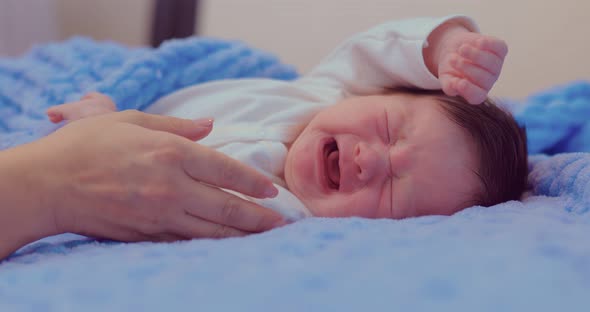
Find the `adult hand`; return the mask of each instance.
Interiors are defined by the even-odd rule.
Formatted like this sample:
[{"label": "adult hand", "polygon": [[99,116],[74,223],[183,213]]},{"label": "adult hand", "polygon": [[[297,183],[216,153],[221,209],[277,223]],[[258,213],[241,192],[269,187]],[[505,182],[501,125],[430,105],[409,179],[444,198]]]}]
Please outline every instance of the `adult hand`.
[{"label": "adult hand", "polygon": [[254,170],[218,152],[193,142],[207,135],[211,129],[211,122],[199,122],[169,117],[145,114],[135,111],[125,111],[86,118],[72,122],[45,138],[34,143],[30,147],[37,160],[34,169],[38,172],[46,207],[53,210],[55,232],[68,232],[123,241],[168,241],[201,237],[213,238],[243,235],[268,230],[281,223],[282,217],[277,213],[235,196],[220,189],[225,188],[258,198],[275,196],[277,192],[270,180]]}]

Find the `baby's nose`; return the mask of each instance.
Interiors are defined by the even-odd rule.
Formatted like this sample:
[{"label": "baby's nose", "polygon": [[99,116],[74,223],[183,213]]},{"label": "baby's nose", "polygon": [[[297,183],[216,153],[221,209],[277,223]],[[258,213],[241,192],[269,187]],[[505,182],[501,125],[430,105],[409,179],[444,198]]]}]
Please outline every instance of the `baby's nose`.
[{"label": "baby's nose", "polygon": [[363,186],[367,183],[381,172],[384,172],[385,164],[384,157],[380,155],[380,153],[373,148],[367,144],[360,142],[355,147],[353,152],[354,154],[354,161],[357,172],[356,173],[357,177]]}]

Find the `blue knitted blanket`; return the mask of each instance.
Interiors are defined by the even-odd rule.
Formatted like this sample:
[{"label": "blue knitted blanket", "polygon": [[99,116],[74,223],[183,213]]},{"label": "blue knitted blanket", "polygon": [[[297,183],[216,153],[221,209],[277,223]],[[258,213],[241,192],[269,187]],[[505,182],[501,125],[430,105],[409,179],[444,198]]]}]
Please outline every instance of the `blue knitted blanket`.
[{"label": "blue knitted blanket", "polygon": [[535,154],[539,153],[552,154],[570,152],[590,152],[590,81],[575,81],[570,83],[535,93],[520,103],[520,107],[516,108],[513,112],[517,120],[527,128],[529,154]]},{"label": "blue knitted blanket", "polygon": [[208,38],[195,38],[168,41],[156,49],[130,49],[114,43],[98,42],[83,38],[75,38],[65,42],[36,47],[23,57],[15,59],[0,59],[0,150],[34,140],[53,131],[56,127],[48,122],[44,112],[50,106],[78,99],[88,91],[98,91],[109,95],[119,105],[118,109],[143,109],[160,97],[186,86],[219,79],[253,77],[260,77],[289,80],[297,76],[293,67],[283,64],[275,57],[265,52],[251,48],[242,43]]},{"label": "blue knitted blanket", "polygon": [[[531,165],[529,177],[530,190],[522,200],[503,203],[490,208],[472,207],[450,216],[429,216],[399,220],[340,219],[310,218],[279,229],[248,237],[219,240],[200,239],[175,243],[142,243],[128,244],[99,241],[71,234],[47,238],[23,248],[0,264],[0,311],[160,311],[164,310],[249,311],[587,311],[590,290],[590,153],[590,134],[590,82],[577,81],[537,93],[521,101],[508,101],[518,119],[528,130]],[[53,130],[43,112],[48,106],[77,98],[92,89],[111,95],[122,109],[131,108],[143,109],[157,98],[184,86],[216,79],[245,77],[296,78],[294,70],[267,54],[239,43],[208,39],[192,39],[170,42],[158,49],[129,49],[109,43],[98,43],[84,39],[75,39],[67,42],[38,47],[22,58],[0,60],[0,144],[5,148],[33,140]]]}]

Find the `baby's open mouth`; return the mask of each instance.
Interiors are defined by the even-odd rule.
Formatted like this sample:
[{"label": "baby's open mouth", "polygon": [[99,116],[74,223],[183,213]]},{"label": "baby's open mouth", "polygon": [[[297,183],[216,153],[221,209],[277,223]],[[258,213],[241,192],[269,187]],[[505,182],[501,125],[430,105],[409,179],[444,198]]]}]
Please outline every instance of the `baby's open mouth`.
[{"label": "baby's open mouth", "polygon": [[339,156],[339,151],[337,143],[333,138],[325,144],[324,149],[325,175],[327,182],[328,186],[332,189],[338,190],[340,185],[340,179]]}]

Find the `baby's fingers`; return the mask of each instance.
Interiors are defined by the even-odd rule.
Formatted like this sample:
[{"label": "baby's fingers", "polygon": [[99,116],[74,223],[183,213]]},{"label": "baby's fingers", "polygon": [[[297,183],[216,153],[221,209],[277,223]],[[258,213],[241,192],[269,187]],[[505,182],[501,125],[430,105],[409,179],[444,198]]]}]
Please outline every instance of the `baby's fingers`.
[{"label": "baby's fingers", "polygon": [[468,103],[473,104],[480,104],[486,99],[487,95],[487,91],[476,85],[464,79],[456,79],[453,83],[455,88],[458,92]]},{"label": "baby's fingers", "polygon": [[95,115],[101,114],[107,112],[102,110],[102,108],[89,105],[81,101],[79,102],[74,102],[62,104],[55,106],[49,108],[46,112],[50,120],[54,123],[60,122],[64,120],[71,121],[76,120]]},{"label": "baby's fingers", "polygon": [[486,70],[492,74],[499,76],[501,69],[503,65],[503,58],[497,57],[499,56],[489,51],[483,50],[478,49],[469,44],[465,44],[460,47],[458,51],[459,55]]},{"label": "baby's fingers", "polygon": [[460,73],[472,83],[485,90],[488,91],[492,88],[498,77],[498,75],[493,74],[486,70],[476,65],[471,63],[463,58],[458,57],[451,59],[451,66]]},{"label": "baby's fingers", "polygon": [[458,91],[456,89],[456,83],[459,79],[455,76],[451,74],[447,73],[444,73],[440,75],[439,80],[440,80],[442,89],[445,94],[449,96],[455,96],[459,95]]},{"label": "baby's fingers", "polygon": [[491,52],[497,56],[501,59],[504,59],[508,53],[508,49],[507,45],[503,40],[488,36],[482,36],[476,40],[475,45],[478,49]]}]

